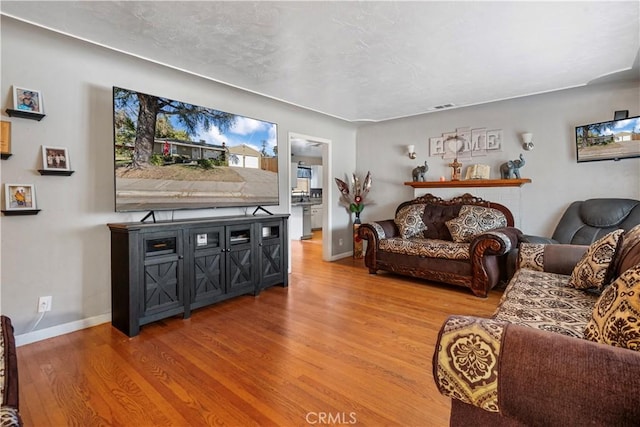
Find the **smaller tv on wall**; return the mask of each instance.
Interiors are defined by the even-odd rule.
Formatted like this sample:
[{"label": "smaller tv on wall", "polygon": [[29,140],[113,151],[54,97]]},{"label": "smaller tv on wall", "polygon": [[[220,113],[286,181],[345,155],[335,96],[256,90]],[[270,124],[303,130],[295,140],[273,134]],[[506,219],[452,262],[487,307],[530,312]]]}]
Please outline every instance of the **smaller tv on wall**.
[{"label": "smaller tv on wall", "polygon": [[603,160],[617,160],[628,158],[640,157],[640,116],[627,118],[602,122],[579,126],[575,127],[576,142],[577,162],[583,162]]}]

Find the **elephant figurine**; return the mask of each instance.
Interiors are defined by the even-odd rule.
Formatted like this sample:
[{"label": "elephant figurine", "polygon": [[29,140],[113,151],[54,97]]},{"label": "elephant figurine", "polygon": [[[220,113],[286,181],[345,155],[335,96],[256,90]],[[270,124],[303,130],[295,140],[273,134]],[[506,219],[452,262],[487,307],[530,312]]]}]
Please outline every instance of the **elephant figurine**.
[{"label": "elephant figurine", "polygon": [[519,169],[525,165],[525,160],[523,154],[519,154],[519,159],[507,161],[500,166],[501,179],[512,179],[516,178],[519,179],[521,178]]},{"label": "elephant figurine", "polygon": [[423,181],[425,181],[425,175],[429,168],[427,162],[428,161],[424,161],[424,166],[419,166],[415,167],[412,171],[412,177],[414,182]]}]

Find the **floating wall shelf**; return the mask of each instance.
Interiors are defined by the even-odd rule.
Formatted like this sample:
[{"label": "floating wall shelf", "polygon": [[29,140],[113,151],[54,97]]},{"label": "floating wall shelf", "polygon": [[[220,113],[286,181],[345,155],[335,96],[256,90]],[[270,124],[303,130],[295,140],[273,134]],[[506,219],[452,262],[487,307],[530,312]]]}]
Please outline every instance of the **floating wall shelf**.
[{"label": "floating wall shelf", "polygon": [[6,112],[10,117],[13,117],[29,119],[34,120],[40,121],[47,115],[38,113],[30,112],[22,110],[11,109],[7,109]]},{"label": "floating wall shelf", "polygon": [[405,182],[404,185],[413,187],[414,188],[454,188],[477,187],[520,187],[527,183],[532,183],[531,179],[525,178],[520,179],[490,179],[488,180],[480,179],[452,181],[436,181],[414,182]]},{"label": "floating wall shelf", "polygon": [[24,210],[2,210],[2,213],[6,216],[16,216],[33,215],[37,215],[40,211],[40,209],[26,209]]},{"label": "floating wall shelf", "polygon": [[39,169],[38,172],[42,175],[47,175],[64,176],[68,176],[72,175],[75,171],[69,170],[49,170]]}]

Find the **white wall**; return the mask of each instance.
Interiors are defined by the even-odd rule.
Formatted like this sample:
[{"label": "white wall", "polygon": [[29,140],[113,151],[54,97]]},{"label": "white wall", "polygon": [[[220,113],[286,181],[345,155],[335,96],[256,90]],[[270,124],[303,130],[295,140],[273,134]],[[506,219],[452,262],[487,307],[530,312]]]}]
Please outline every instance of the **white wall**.
[{"label": "white wall", "polygon": [[[373,177],[371,197],[377,204],[364,208],[363,221],[392,218],[399,203],[414,197],[413,189],[402,184],[411,180],[411,170],[427,160],[429,165],[427,180],[432,181],[443,175],[450,179],[451,169],[446,165],[452,161],[429,156],[428,139],[464,127],[504,130],[503,151],[463,161],[463,172],[469,163],[486,163],[492,166],[492,178],[499,178],[498,166],[505,161],[518,158],[519,153],[524,153],[526,164],[521,170],[522,177],[531,178],[533,183],[521,186],[519,216],[516,221],[525,233],[550,236],[562,214],[571,201],[602,197],[640,198],[640,158],[582,163],[576,163],[574,127],[580,125],[611,120],[616,110],[629,110],[630,116],[640,115],[640,82],[596,85],[476,106],[445,111],[361,126],[357,138],[357,168],[364,171],[371,170]],[[523,151],[519,135],[524,132],[533,132],[535,148],[529,152]],[[431,193],[447,199],[452,196],[452,190],[429,189]],[[418,156],[411,161],[406,153],[407,144],[415,144]],[[456,189],[456,196],[474,190]]]},{"label": "white wall", "polygon": [[[39,325],[38,330],[110,314],[110,240],[107,222],[139,221],[144,213],[114,213],[112,86],[123,87],[278,123],[278,140],[281,151],[278,168],[284,173],[280,180],[280,207],[270,208],[273,212],[287,212],[290,194],[289,181],[290,153],[285,151],[289,131],[327,138],[333,142],[332,168],[338,176],[351,172],[355,162],[355,125],[298,108],[44,30],[3,16],[1,20],[1,71],[2,119],[12,122],[12,158],[0,162],[2,183],[29,183],[35,185],[38,207],[43,210],[36,216],[2,216],[1,221],[1,312],[11,317],[18,335],[28,331],[37,317],[38,296],[53,295],[53,307]],[[12,106],[11,85],[42,90],[46,116],[41,122],[7,117],[4,110]],[[41,145],[62,146],[69,148],[71,167],[75,172],[71,177],[39,176]],[[327,193],[334,221],[330,230],[332,241],[349,237],[348,219],[335,194]],[[176,212],[175,218],[241,214],[244,210],[220,209]],[[158,214],[158,219],[168,219],[170,213]],[[339,253],[345,250],[336,246],[334,252]]]}]

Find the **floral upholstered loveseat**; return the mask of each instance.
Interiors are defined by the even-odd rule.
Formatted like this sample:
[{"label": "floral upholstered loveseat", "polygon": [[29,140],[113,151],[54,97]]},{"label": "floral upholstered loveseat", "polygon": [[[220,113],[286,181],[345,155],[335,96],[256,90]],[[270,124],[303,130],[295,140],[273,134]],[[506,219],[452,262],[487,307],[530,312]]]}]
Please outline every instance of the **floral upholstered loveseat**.
[{"label": "floral upholstered loveseat", "polygon": [[365,264],[373,275],[381,270],[429,280],[467,287],[477,296],[486,297],[490,289],[506,277],[506,255],[517,243],[521,232],[514,227],[513,215],[508,208],[500,204],[486,201],[468,193],[450,200],[445,200],[430,194],[402,203],[396,208],[396,218],[362,224],[358,231],[360,237],[368,241],[365,257]]},{"label": "floral upholstered loveseat", "polygon": [[517,271],[510,281],[492,318],[481,318],[470,316],[450,316],[442,327],[437,340],[433,361],[433,376],[439,391],[452,399],[450,425],[533,426],[636,426],[640,424],[640,225],[628,231],[616,230],[588,246],[561,244],[537,244],[525,243],[521,245]]},{"label": "floral upholstered loveseat", "polygon": [[0,316],[0,395],[1,399],[0,414],[0,426],[5,427],[21,426],[22,422],[18,410],[18,404],[19,400],[18,391],[18,372],[16,350],[13,329],[10,319],[5,316]]}]

